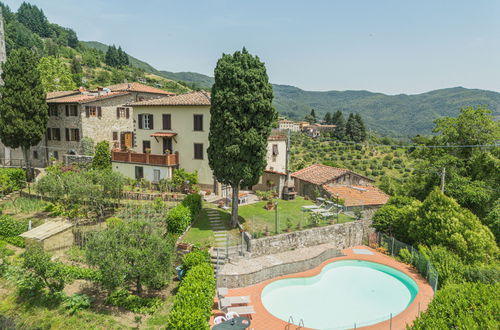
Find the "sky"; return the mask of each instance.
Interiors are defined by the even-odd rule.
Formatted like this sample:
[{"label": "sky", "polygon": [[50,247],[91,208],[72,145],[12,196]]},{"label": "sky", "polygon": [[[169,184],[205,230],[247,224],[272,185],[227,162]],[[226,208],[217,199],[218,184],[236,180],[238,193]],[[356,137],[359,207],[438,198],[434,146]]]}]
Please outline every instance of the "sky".
[{"label": "sky", "polygon": [[[119,45],[129,54],[147,62],[160,70],[197,72],[212,76],[218,58],[224,53],[231,53],[244,47],[265,62],[271,82],[295,86],[307,90],[366,90],[391,94],[415,94],[436,89],[460,86],[500,91],[500,0],[486,0],[293,0],[141,0],[29,0],[42,8],[50,21],[75,30],[81,40],[92,40]],[[1,0],[15,11],[23,0]]]}]

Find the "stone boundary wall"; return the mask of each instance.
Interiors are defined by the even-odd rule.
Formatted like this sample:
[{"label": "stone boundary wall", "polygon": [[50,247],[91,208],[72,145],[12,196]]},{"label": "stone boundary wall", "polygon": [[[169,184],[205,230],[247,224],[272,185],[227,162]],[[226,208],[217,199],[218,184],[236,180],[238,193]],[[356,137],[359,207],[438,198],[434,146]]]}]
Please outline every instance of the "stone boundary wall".
[{"label": "stone boundary wall", "polygon": [[296,273],[308,270],[316,267],[326,260],[342,256],[341,251],[335,248],[331,248],[324,251],[318,255],[312,258],[288,263],[283,263],[259,270],[255,272],[244,274],[232,275],[218,274],[217,279],[217,286],[219,287],[236,288],[250,286],[274,278],[284,275]]},{"label": "stone boundary wall", "polygon": [[93,159],[93,156],[79,155],[64,154],[63,156],[65,165],[77,164],[80,165],[87,165],[91,163]]},{"label": "stone boundary wall", "polygon": [[370,227],[372,221],[368,220],[359,220],[342,224],[336,224],[323,227],[319,227],[288,233],[256,239],[252,239],[249,247],[252,257],[256,257],[264,255],[269,255],[311,246],[328,243],[332,243],[340,250],[350,247],[362,244],[363,240],[372,230]]}]

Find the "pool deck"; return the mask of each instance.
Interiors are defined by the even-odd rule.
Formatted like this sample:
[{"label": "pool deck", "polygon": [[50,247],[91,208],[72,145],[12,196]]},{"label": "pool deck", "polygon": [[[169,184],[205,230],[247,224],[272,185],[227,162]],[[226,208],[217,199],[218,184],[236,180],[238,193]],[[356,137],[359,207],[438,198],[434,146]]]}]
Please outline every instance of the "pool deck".
[{"label": "pool deck", "polygon": [[[419,312],[425,311],[434,294],[432,288],[427,282],[412,266],[399,262],[393,258],[377,251],[366,246],[358,246],[342,250],[342,252],[345,256],[333,258],[325,261],[318,266],[306,271],[282,276],[247,287],[230,289],[228,296],[250,296],[251,304],[257,313],[252,315],[250,329],[261,330],[287,329],[287,322],[277,318],[268,312],[263,305],[260,297],[265,286],[274,281],[286,278],[297,277],[307,277],[314,276],[320,273],[324,266],[334,261],[345,260],[362,260],[374,262],[389,266],[402,272],[414,279],[418,286],[419,290],[417,295],[411,305],[402,312],[392,318],[392,329],[405,329],[406,325],[410,325],[417,316]],[[357,328],[367,330],[390,329],[391,325],[391,321],[388,320],[369,326]],[[212,325],[214,316],[224,315],[220,310],[213,309],[213,316],[210,321]],[[372,254],[359,253],[356,249],[369,250]],[[296,326],[290,326],[289,330],[298,328]],[[214,307],[215,309],[217,305],[217,300],[215,300]],[[299,329],[310,329],[302,327]],[[298,323],[299,319],[294,322]]]}]

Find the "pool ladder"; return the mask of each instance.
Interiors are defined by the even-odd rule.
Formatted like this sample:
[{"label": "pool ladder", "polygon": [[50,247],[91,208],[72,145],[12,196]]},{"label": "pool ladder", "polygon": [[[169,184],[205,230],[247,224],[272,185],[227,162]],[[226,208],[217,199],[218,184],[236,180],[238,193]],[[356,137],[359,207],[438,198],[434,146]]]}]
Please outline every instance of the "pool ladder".
[{"label": "pool ladder", "polygon": [[[288,322],[286,326],[285,325],[285,330],[290,330],[290,328],[293,324],[295,327],[294,321],[292,316],[290,316],[288,320]],[[298,326],[296,329],[297,330],[298,330],[304,327],[304,323],[303,319],[300,319]]]}]

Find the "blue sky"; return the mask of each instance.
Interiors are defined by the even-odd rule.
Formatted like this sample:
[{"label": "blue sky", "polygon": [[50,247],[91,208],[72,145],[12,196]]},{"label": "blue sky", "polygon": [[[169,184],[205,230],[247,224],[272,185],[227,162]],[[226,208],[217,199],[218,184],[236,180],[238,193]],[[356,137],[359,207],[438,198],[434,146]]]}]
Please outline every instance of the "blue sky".
[{"label": "blue sky", "polygon": [[[151,64],[157,68],[172,71],[192,71],[212,75],[217,60],[223,52],[230,53],[245,46],[250,52],[258,55],[266,64],[271,82],[292,85],[309,90],[367,90],[392,94],[404,93],[413,94],[441,88],[460,86],[500,91],[500,1],[494,0],[311,0],[307,1],[283,0],[178,0],[134,0],[30,0],[41,8],[50,20],[63,26],[73,28],[81,40],[94,40],[122,46],[128,53]],[[15,11],[22,0],[2,0]]]}]

